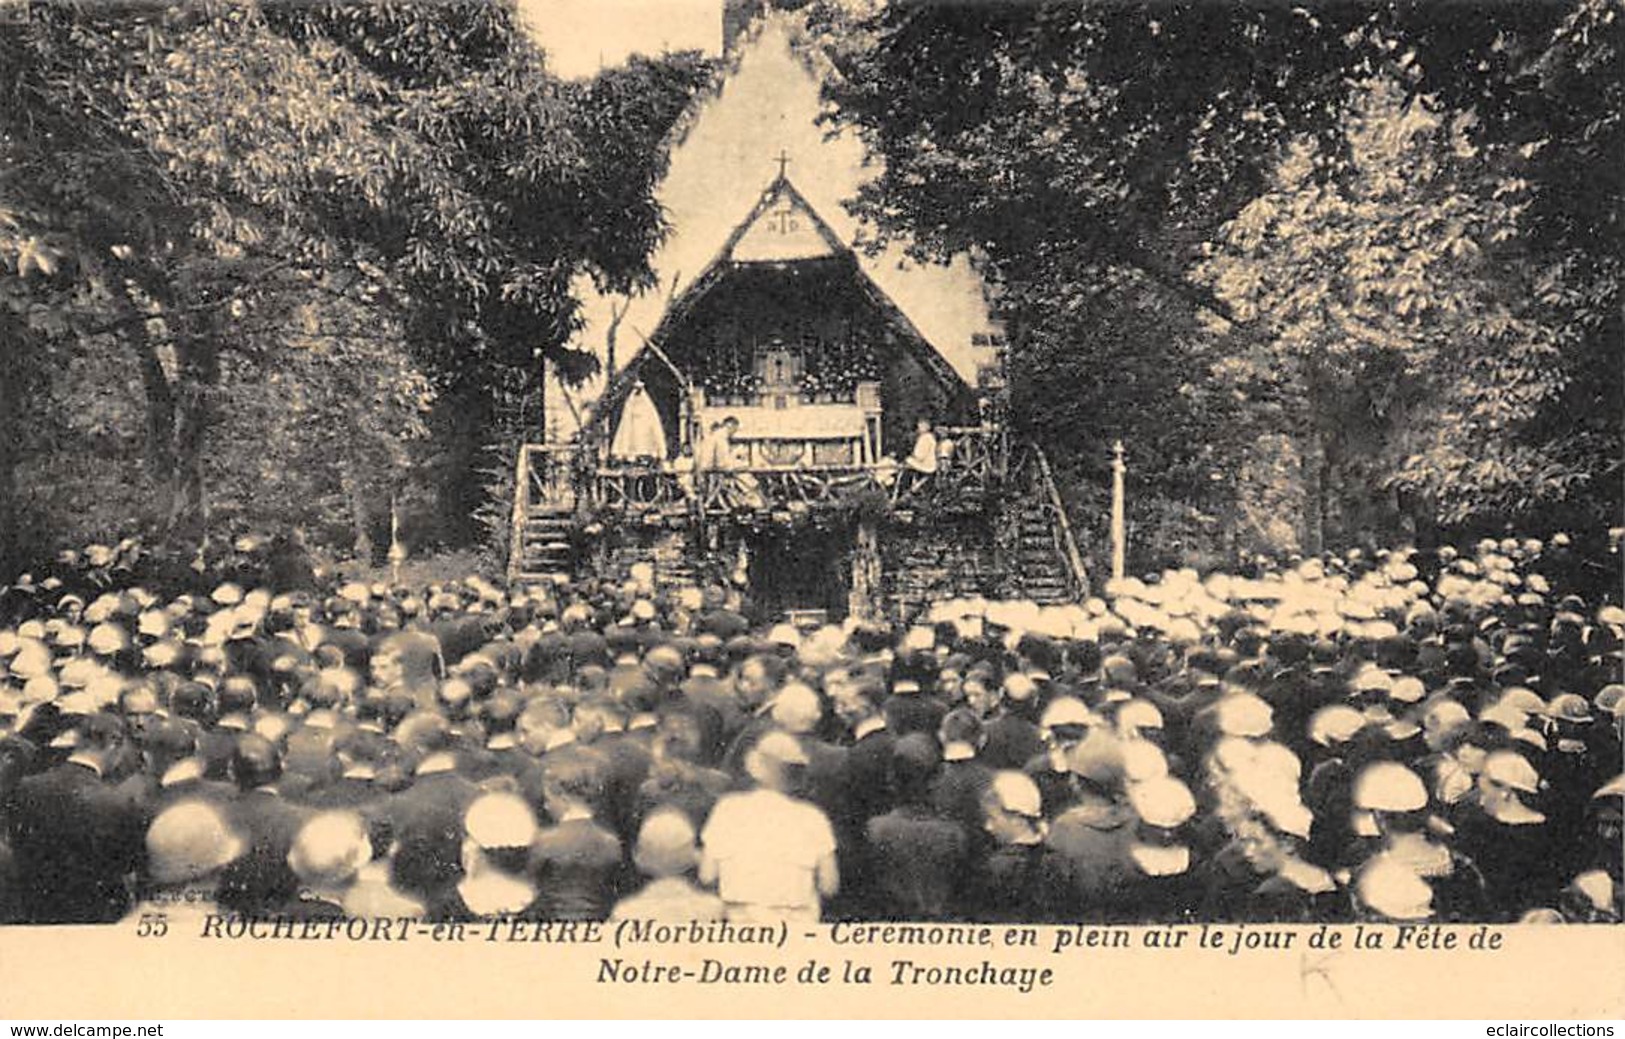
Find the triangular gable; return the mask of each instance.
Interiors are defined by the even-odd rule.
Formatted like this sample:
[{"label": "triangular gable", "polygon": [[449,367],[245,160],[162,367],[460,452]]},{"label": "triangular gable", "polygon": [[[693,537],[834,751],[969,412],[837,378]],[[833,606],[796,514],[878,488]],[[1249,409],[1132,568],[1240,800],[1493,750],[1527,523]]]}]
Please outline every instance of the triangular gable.
[{"label": "triangular gable", "polygon": [[[611,374],[584,431],[604,437],[638,378],[643,365],[657,354],[670,329],[681,322],[697,303],[719,283],[727,271],[746,264],[788,262],[809,259],[844,259],[850,266],[863,293],[892,320],[906,349],[967,407],[971,398],[971,386],[863,268],[854,252],[844,244],[783,174],[770,184],[754,208],[733,231],[715,258],[664,310],[655,329],[621,371]],[[791,230],[799,241],[817,242],[817,252],[776,255],[742,255],[742,248],[754,240],[753,235],[775,211],[791,214],[801,225]]]},{"label": "triangular gable", "polygon": [[[773,12],[758,21],[760,31],[742,43],[734,62],[714,91],[702,97],[671,141],[669,167],[655,189],[671,228],[650,261],[658,288],[626,294],[604,290],[584,273],[573,279],[572,289],[582,301],[581,324],[571,344],[604,357],[611,327],[651,336],[677,293],[681,294],[718,256],[718,250],[763,197],[780,169],[774,155],[794,155],[790,178],[841,243],[852,245],[864,234],[862,221],[841,208],[841,200],[857,195],[874,175],[861,140],[850,128],[833,133],[821,123],[820,77],[793,46],[802,16],[795,12]],[[896,237],[878,252],[857,248],[856,262],[966,381],[974,383],[978,368],[995,359],[985,343],[973,342],[994,329],[982,281],[964,254],[947,266],[910,259],[907,237]],[[574,429],[557,379],[547,383],[551,435],[566,436]],[[611,372],[582,393],[596,398]],[[792,260],[739,264],[746,267],[796,263]],[[631,359],[632,351],[621,349],[616,369]]]},{"label": "triangular gable", "polygon": [[846,247],[787,178],[781,175],[771,184],[749,215],[732,233],[722,251],[724,260],[737,263],[776,262],[831,257],[848,252]]},{"label": "triangular gable", "polygon": [[910,351],[945,385],[968,389],[966,381],[862,267],[855,253],[835,233],[782,171],[748,215],[732,232],[712,264],[664,315],[654,338],[658,340],[675,315],[685,312],[714,282],[721,266],[728,263],[778,262],[843,256],[853,264],[854,272],[865,294],[895,321]]}]

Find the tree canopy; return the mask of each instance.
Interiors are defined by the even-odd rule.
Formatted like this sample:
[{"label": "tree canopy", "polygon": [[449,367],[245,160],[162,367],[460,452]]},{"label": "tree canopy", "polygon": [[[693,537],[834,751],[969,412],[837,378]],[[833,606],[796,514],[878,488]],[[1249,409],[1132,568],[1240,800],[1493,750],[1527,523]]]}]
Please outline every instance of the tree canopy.
[{"label": "tree canopy", "polygon": [[1463,8],[1415,2],[1275,4],[851,4],[813,4],[808,35],[825,69],[829,120],[860,133],[880,171],[853,205],[860,214],[932,255],[970,251],[994,285],[1010,335],[1017,415],[1050,444],[1081,498],[1099,495],[1111,438],[1127,441],[1142,526],[1182,513],[1190,542],[1219,527],[1213,510],[1247,510],[1282,489],[1247,485],[1252,473],[1287,473],[1299,502],[1296,545],[1395,529],[1616,522],[1620,511],[1618,342],[1619,110],[1619,4],[1605,0]]},{"label": "tree canopy", "polygon": [[[593,360],[566,347],[577,318],[569,281],[580,274],[625,289],[649,281],[648,254],[666,229],[653,195],[674,127],[716,70],[697,55],[641,60],[582,84],[555,79],[509,3],[225,4],[180,1],[166,4],[38,4],[9,10],[1,39],[0,300],[20,379],[7,380],[3,472],[8,554],[18,554],[64,511],[52,491],[88,498],[111,492],[121,507],[78,510],[75,534],[108,536],[134,524],[177,538],[202,539],[211,508],[269,523],[318,523],[337,490],[360,542],[392,493],[433,488],[429,533],[466,538],[481,489],[471,461],[505,436],[536,391],[544,357],[573,379],[591,372]],[[48,475],[67,466],[83,477],[71,488]]]},{"label": "tree canopy", "polygon": [[[873,226],[932,258],[969,252],[986,278],[1007,331],[1014,420],[1046,445],[1081,516],[1102,514],[1112,440],[1128,446],[1134,523],[1166,555],[1305,548],[1370,536],[1612,525],[1621,517],[1621,317],[1621,5],[1615,0],[1473,6],[1419,1],[1173,4],[811,1],[800,5],[806,54],[823,71],[830,123],[859,133],[876,171],[851,206]],[[667,229],[654,192],[697,96],[718,83],[720,64],[691,54],[633,61],[586,81],[558,79],[509,2],[83,2],[8,4],[0,15],[0,317],[10,362],[0,386],[0,557],[28,559],[65,537],[118,537],[136,528],[189,547],[249,524],[292,527],[365,554],[403,508],[419,542],[466,543],[507,506],[485,475],[539,418],[544,359],[569,380],[588,376],[596,361],[568,347],[580,321],[572,282],[621,293],[650,287],[650,256]]]}]

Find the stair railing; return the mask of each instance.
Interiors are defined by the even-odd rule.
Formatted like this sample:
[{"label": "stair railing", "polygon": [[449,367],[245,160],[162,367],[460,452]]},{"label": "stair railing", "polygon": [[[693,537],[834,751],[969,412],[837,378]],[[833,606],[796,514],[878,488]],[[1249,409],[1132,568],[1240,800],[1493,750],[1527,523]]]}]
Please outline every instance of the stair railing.
[{"label": "stair railing", "polygon": [[1006,478],[1008,469],[1002,428],[986,425],[974,426],[948,426],[938,428],[938,434],[943,440],[952,444],[952,453],[947,457],[944,471],[953,474],[956,479],[965,480],[977,491],[984,492],[996,487]]},{"label": "stair railing", "polygon": [[517,450],[510,532],[510,549],[507,576],[510,585],[517,582],[523,566],[524,544],[524,534],[531,492],[530,485],[530,444],[521,444]]},{"label": "stair railing", "polygon": [[577,485],[576,467],[580,450],[577,446],[565,444],[521,444],[516,455],[508,567],[509,581],[516,581],[524,571],[525,531],[532,514],[537,508],[572,508],[581,500]]},{"label": "stair railing", "polygon": [[1090,585],[1081,553],[1078,548],[1067,511],[1046,455],[1038,445],[1032,443],[1031,450],[1036,463],[1039,479],[1050,507],[1056,516],[1055,535],[1058,550],[1066,562],[1073,594],[1080,600],[1090,595]]}]

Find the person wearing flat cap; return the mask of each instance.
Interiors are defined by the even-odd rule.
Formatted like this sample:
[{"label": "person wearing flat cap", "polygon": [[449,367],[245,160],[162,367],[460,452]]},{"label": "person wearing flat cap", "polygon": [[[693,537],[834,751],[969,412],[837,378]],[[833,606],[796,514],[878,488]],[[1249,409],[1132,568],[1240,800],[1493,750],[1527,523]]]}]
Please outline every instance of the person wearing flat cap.
[{"label": "person wearing flat cap", "polygon": [[915,732],[934,734],[947,710],[946,705],[934,695],[936,664],[934,657],[922,651],[912,651],[899,655],[893,662],[890,675],[890,694],[882,706],[888,729],[899,737]]},{"label": "person wearing flat cap", "polygon": [[1625,892],[1615,878],[1604,870],[1597,869],[1580,872],[1559,895],[1559,905],[1566,922],[1593,924],[1619,924],[1625,915]]},{"label": "person wearing flat cap", "polygon": [[1111,908],[1111,918],[1131,922],[1177,922],[1188,920],[1194,907],[1200,903],[1200,892],[1192,872],[1193,854],[1189,845],[1188,824],[1197,811],[1194,799],[1188,787],[1174,776],[1163,776],[1129,784],[1127,795],[1129,806],[1135,814],[1135,833],[1127,849],[1128,866],[1121,895]]},{"label": "person wearing flat cap", "polygon": [[1417,827],[1406,825],[1413,816],[1426,813],[1430,802],[1430,794],[1422,778],[1405,765],[1390,761],[1380,761],[1366,765],[1357,773],[1351,788],[1352,807],[1349,829],[1353,843],[1343,854],[1344,861],[1361,861],[1385,849],[1396,823],[1407,833],[1417,831]]},{"label": "person wearing flat cap", "polygon": [[733,787],[733,777],[720,769],[710,768],[700,763],[704,741],[699,724],[691,714],[672,713],[662,719],[651,745],[651,761],[648,775],[639,786],[633,814],[640,824],[656,811],[665,808],[682,811],[695,826],[700,826],[709,815],[717,800]]},{"label": "person wearing flat cap", "polygon": [[1545,795],[1538,803],[1550,821],[1550,831],[1558,844],[1553,849],[1553,869],[1562,874],[1574,874],[1585,866],[1582,822],[1588,797],[1611,773],[1621,759],[1608,727],[1597,725],[1592,705],[1583,697],[1574,693],[1562,693],[1552,696],[1539,715],[1528,723],[1543,728],[1548,751],[1541,759],[1540,774],[1546,785]]},{"label": "person wearing flat cap", "polygon": [[938,739],[943,749],[943,765],[932,785],[931,797],[933,806],[940,815],[959,824],[967,834],[980,833],[982,821],[982,799],[996,772],[977,756],[984,740],[982,722],[975,711],[967,708],[956,708],[945,717],[938,733]]},{"label": "person wearing flat cap", "polygon": [[1477,865],[1484,879],[1488,903],[1504,915],[1514,907],[1550,904],[1564,878],[1553,875],[1547,867],[1552,851],[1552,834],[1546,816],[1530,807],[1524,799],[1537,797],[1541,790],[1541,776],[1525,756],[1513,750],[1495,750],[1486,757],[1473,796],[1464,801],[1452,820],[1457,832],[1454,845]]},{"label": "person wearing flat cap", "polygon": [[221,804],[207,800],[182,799],[161,810],[152,822],[144,837],[146,864],[141,900],[130,911],[125,919],[133,923],[149,913],[163,913],[178,933],[196,935],[206,917],[219,911],[218,892],[223,870],[248,850],[244,837],[233,829]]},{"label": "person wearing flat cap", "polygon": [[1589,798],[1583,826],[1583,841],[1586,851],[1583,860],[1585,867],[1602,869],[1619,882],[1625,885],[1625,775],[1617,775],[1598,788]]},{"label": "person wearing flat cap", "polygon": [[984,724],[984,743],[979,755],[982,761],[993,769],[1022,769],[1031,759],[1045,751],[1044,738],[1039,724],[1042,708],[1034,681],[1024,673],[1014,672],[1003,678],[998,710]]},{"label": "person wearing flat cap", "polygon": [[429,907],[425,917],[432,920],[469,922],[529,915],[538,892],[528,873],[530,850],[539,832],[534,814],[523,798],[511,792],[486,792],[470,804],[463,818],[464,839],[460,864],[461,876],[455,885],[446,889],[438,902]]},{"label": "person wearing flat cap", "polygon": [[357,691],[354,673],[344,669],[330,669],[311,675],[302,685],[299,698],[305,710],[285,739],[284,770],[306,777],[313,786],[331,778],[336,764],[336,748],[354,729],[353,723],[342,715],[341,710],[349,696]]},{"label": "person wearing flat cap", "polygon": [[706,737],[702,761],[711,766],[721,760],[731,734],[739,732],[745,724],[740,702],[735,697],[731,681],[721,675],[722,643],[713,635],[700,635],[689,650],[690,662],[688,673],[678,686],[679,700],[689,710],[703,719]]},{"label": "person wearing flat cap", "polygon": [[1359,869],[1354,885],[1354,900],[1356,920],[1391,923],[1421,923],[1436,919],[1433,888],[1408,864],[1389,855],[1377,855]]},{"label": "person wearing flat cap", "polygon": [[1429,793],[1420,776],[1398,762],[1378,762],[1364,767],[1353,785],[1355,839],[1342,861],[1355,865],[1383,855],[1402,863],[1431,885],[1436,915],[1443,920],[1467,921],[1481,918],[1487,907],[1483,879],[1476,865],[1450,843],[1455,830],[1432,810]]},{"label": "person wearing flat cap", "polygon": [[1043,711],[1040,728],[1046,744],[1044,751],[1028,760],[1023,769],[1040,788],[1045,817],[1053,819],[1079,801],[1083,795],[1069,761],[1072,749],[1087,739],[1116,741],[1103,727],[1103,721],[1092,714],[1082,701],[1073,697],[1063,696],[1053,699]]},{"label": "person wearing flat cap", "polygon": [[795,737],[808,760],[802,775],[803,784],[799,794],[814,803],[834,822],[849,817],[847,777],[844,769],[848,750],[821,739],[816,734],[824,715],[823,701],[813,688],[797,680],[784,686],[774,699],[769,714],[776,728]]},{"label": "person wearing flat cap", "polygon": [[1018,770],[1009,769],[996,772],[982,798],[983,817],[981,827],[971,838],[972,869],[967,871],[957,899],[962,913],[974,920],[1044,920],[1045,888],[1052,880],[1048,873],[1047,821],[1043,818],[1040,791],[1030,777]]},{"label": "person wearing flat cap", "polygon": [[191,728],[174,718],[165,718],[148,725],[143,745],[149,798],[156,810],[182,799],[193,798],[224,804],[235,798],[236,790],[231,783],[205,777],[206,762],[197,755],[196,739]]},{"label": "person wearing flat cap", "polygon": [[436,621],[427,626],[426,633],[433,638],[438,645],[440,659],[448,666],[457,662],[477,650],[488,640],[487,623],[479,615],[460,615]]},{"label": "person wearing flat cap", "polygon": [[745,770],[755,788],[722,797],[702,830],[701,883],[715,884],[727,907],[728,920],[789,920],[817,922],[824,901],[836,895],[840,888],[835,836],[828,817],[814,805],[791,795],[800,780],[796,773],[808,762],[801,745],[786,732],[768,732],[745,754]]},{"label": "person wearing flat cap", "polygon": [[1102,919],[1130,879],[1130,853],[1135,834],[1135,814],[1123,796],[1124,758],[1121,741],[1102,728],[1093,728],[1085,739],[1068,749],[1065,763],[1075,780],[1076,800],[1055,817],[1046,840],[1053,853],[1050,864],[1052,906],[1057,917],[1067,922]]},{"label": "person wearing flat cap", "polygon": [[602,785],[594,796],[593,806],[603,824],[613,831],[618,841],[626,843],[636,836],[635,807],[639,789],[649,773],[652,762],[651,742],[658,725],[658,716],[648,714],[639,719],[639,728],[629,729],[630,717],[625,709],[605,695],[578,706],[575,713],[577,737],[580,743],[601,755],[603,764]]},{"label": "person wearing flat cap", "polygon": [[752,629],[747,618],[735,610],[726,607],[720,600],[715,605],[711,605],[700,614],[696,622],[696,629],[699,633],[712,635],[724,642],[747,633]]},{"label": "person wearing flat cap", "polygon": [[[333,618],[335,625],[322,628],[319,634],[319,648],[330,648],[340,654],[343,665],[364,673],[369,671],[373,647],[371,639],[359,628],[337,626],[337,622],[343,619],[344,614]],[[316,637],[314,633],[307,632],[305,636],[308,640]]]}]

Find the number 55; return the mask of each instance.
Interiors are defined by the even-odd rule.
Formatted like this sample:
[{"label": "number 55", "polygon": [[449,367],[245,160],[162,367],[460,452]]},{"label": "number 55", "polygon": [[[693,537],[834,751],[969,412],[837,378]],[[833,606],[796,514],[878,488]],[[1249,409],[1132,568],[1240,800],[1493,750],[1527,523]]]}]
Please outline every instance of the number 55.
[{"label": "number 55", "polygon": [[164,937],[167,933],[167,916],[162,913],[143,913],[139,918],[136,932],[138,937]]}]

